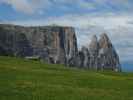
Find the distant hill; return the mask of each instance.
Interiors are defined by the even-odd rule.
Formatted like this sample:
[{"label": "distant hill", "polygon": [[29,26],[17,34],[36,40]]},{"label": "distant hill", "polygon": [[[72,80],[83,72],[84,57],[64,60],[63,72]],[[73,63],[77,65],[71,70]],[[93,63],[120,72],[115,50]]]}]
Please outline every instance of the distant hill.
[{"label": "distant hill", "polygon": [[133,74],[125,73],[117,73],[109,71],[104,72],[100,72],[81,70],[74,68],[69,68],[65,67],[62,65],[45,64],[38,61],[27,60],[20,58],[4,57],[0,57],[0,100],[133,100]]}]

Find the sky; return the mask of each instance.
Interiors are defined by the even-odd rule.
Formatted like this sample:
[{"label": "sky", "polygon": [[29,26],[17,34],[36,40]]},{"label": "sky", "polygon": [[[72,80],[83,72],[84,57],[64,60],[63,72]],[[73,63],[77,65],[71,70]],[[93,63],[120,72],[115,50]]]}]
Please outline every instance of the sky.
[{"label": "sky", "polygon": [[0,0],[0,23],[8,23],[13,24],[30,26],[45,25],[50,25],[55,24],[65,26],[71,26],[75,27],[78,40],[78,46],[80,47],[83,45],[88,45],[93,34],[95,34],[98,36],[102,33],[107,33],[109,36],[120,57],[120,59],[122,66],[124,70],[133,71],[133,5],[133,0]]}]

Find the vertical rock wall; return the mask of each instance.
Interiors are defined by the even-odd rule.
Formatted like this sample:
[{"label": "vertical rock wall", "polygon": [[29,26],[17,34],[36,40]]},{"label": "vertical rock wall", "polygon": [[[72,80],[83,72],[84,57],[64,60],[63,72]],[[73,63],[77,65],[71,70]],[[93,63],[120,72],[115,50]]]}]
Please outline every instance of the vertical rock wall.
[{"label": "vertical rock wall", "polygon": [[[78,57],[80,57],[80,61],[81,59],[80,63],[81,62],[89,62],[85,64],[83,63],[81,65],[81,63],[77,66],[82,66],[89,69],[96,70],[110,70],[114,71],[118,72],[116,71],[121,71],[121,66],[119,61],[119,57],[116,52],[110,40],[107,35],[106,33],[105,35],[105,33],[101,35],[99,41],[95,35],[93,36],[91,41],[89,47],[83,47],[86,49],[81,49],[80,54],[81,52],[82,56],[81,58],[79,54]],[[77,63],[74,64],[77,65]],[[87,52],[89,53],[86,53]]]},{"label": "vertical rock wall", "polygon": [[74,28],[70,27],[53,26],[37,27],[26,27],[10,25],[0,25],[0,54],[9,55],[9,54],[11,55],[23,57],[30,56],[37,56],[43,59],[47,60],[47,62],[52,63],[54,63],[67,64],[68,60],[72,58],[78,51],[77,45],[77,41]]},{"label": "vertical rock wall", "polygon": [[31,27],[25,27],[12,25],[8,25],[0,24],[0,55],[16,56],[23,57],[31,56],[33,57],[37,57],[41,59],[47,61],[45,62],[56,64],[56,63],[68,65],[66,66],[75,66],[81,68],[96,70],[106,70],[121,71],[120,62],[119,63],[119,58],[110,40],[107,35],[108,34],[103,34],[101,35],[99,41],[95,35],[93,36],[90,44],[89,47],[82,47],[81,51],[78,51],[77,44],[77,40],[74,28],[72,27],[51,26]]}]

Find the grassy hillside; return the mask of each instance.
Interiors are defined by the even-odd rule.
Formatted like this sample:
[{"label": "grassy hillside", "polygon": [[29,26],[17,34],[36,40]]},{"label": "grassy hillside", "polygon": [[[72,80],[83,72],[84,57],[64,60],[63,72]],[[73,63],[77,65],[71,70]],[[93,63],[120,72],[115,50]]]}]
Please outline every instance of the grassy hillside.
[{"label": "grassy hillside", "polygon": [[97,72],[75,69],[63,67],[63,65],[53,65],[43,64],[36,61],[29,61],[17,58],[4,57],[0,57],[0,100],[133,100],[133,74],[124,73],[102,72]]}]

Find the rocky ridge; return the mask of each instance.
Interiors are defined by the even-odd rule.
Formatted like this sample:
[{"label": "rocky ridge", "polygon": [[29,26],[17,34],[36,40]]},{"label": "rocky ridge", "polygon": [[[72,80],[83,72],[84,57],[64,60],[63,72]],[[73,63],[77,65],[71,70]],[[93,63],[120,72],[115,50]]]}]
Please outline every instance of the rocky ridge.
[{"label": "rocky ridge", "polygon": [[[110,40],[107,35],[107,34],[103,33],[105,34],[101,34],[99,41],[96,36],[96,35],[93,36],[89,46],[87,47],[82,47],[82,48],[79,52],[79,53],[75,59],[74,57],[75,62],[73,65],[77,65],[76,66],[85,68],[95,70],[108,70],[117,71],[115,72],[121,71],[121,67],[119,59],[119,57],[116,52]],[[79,58],[81,59],[75,60],[76,59]]]},{"label": "rocky ridge", "polygon": [[64,64],[67,66],[75,66],[81,68],[97,70],[102,70],[107,69],[105,70],[121,71],[120,62],[119,63],[119,58],[112,44],[107,35],[108,34],[102,34],[99,41],[95,35],[93,36],[90,44],[88,47],[84,47],[83,46],[81,50],[78,50],[77,43],[77,39],[74,28],[72,27],[52,26],[29,27],[25,27],[13,25],[10,25],[0,24],[0,55],[16,56],[21,57],[37,57],[42,60],[40,61],[45,61],[49,63],[58,64]]}]

